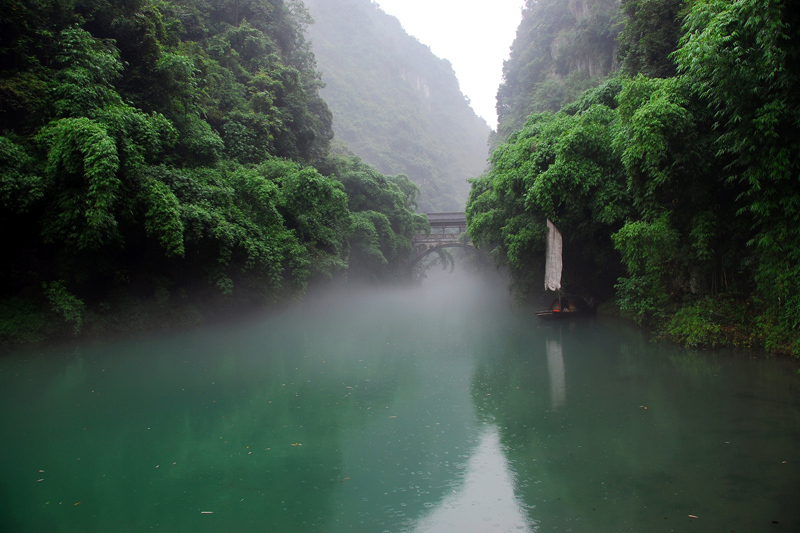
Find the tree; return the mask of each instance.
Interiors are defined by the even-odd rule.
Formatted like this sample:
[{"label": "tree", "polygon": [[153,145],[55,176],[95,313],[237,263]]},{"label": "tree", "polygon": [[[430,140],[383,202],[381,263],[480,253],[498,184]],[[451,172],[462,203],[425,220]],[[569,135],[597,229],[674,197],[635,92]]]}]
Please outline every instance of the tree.
[{"label": "tree", "polygon": [[720,0],[703,0],[694,3],[686,18],[681,48],[676,55],[680,72],[688,78],[697,94],[706,102],[718,123],[718,150],[732,159],[727,169],[731,180],[744,185],[741,214],[751,220],[757,232],[750,243],[758,249],[759,262],[757,278],[760,291],[788,328],[800,328],[800,184],[800,161],[797,156],[800,146],[800,75],[794,65],[800,52],[800,12],[787,2],[771,0],[745,0],[731,3]]},{"label": "tree", "polygon": [[576,283],[609,288],[620,271],[609,236],[620,227],[630,211],[630,202],[619,160],[612,147],[612,133],[616,119],[614,111],[604,106],[595,104],[574,115],[564,113],[531,115],[524,129],[513,134],[506,143],[497,148],[491,157],[492,167],[485,177],[473,182],[473,190],[467,210],[470,235],[476,244],[497,246],[493,252],[496,261],[509,266],[516,285],[522,297],[539,288],[542,273],[547,219],[552,220],[564,235],[564,284]]},{"label": "tree", "polygon": [[639,73],[652,78],[663,78],[676,76],[676,65],[671,56],[677,50],[681,36],[682,13],[686,5],[686,0],[622,0],[622,9],[626,15],[625,26],[619,37],[619,58],[622,64],[622,70],[632,77]]},{"label": "tree", "polygon": [[599,85],[602,79],[616,69],[617,36],[621,28],[621,14],[616,0],[592,0],[580,2],[565,2],[561,0],[528,0],[508,59],[503,66],[503,80],[497,92],[498,132],[501,142],[514,131],[524,127],[525,120],[530,114],[547,111],[556,112],[564,105],[579,97],[582,92],[590,87]]},{"label": "tree", "polygon": [[389,177],[382,175],[359,159],[355,158],[338,158],[331,162],[333,176],[341,182],[348,197],[348,207],[353,216],[353,233],[350,239],[350,270],[355,276],[366,277],[375,280],[404,277],[402,270],[413,251],[411,240],[416,233],[429,229],[426,217],[414,213],[414,200],[420,189],[404,175]]}]

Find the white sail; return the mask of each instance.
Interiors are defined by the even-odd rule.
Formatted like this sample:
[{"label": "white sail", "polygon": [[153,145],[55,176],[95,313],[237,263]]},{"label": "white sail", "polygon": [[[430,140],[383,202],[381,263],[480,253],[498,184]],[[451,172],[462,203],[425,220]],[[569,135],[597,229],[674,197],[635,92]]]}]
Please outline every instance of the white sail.
[{"label": "white sail", "polygon": [[546,255],[545,276],[544,281],[545,289],[553,291],[560,290],[561,286],[562,262],[562,237],[560,232],[548,218],[547,223],[548,233]]}]

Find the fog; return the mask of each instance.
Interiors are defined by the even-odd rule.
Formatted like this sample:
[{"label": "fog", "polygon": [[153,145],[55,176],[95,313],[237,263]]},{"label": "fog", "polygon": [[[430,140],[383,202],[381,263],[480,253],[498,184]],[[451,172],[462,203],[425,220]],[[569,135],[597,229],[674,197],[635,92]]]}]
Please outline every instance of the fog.
[{"label": "fog", "polygon": [[[451,531],[668,531],[685,526],[689,513],[729,529],[755,530],[770,520],[798,526],[795,455],[798,416],[796,375],[767,362],[678,351],[649,342],[641,331],[612,321],[589,320],[553,325],[538,320],[528,308],[514,306],[501,275],[474,274],[467,260],[446,269],[434,265],[416,285],[385,288],[329,287],[282,311],[187,331],[7,356],[0,368],[0,454],[3,471],[0,492],[7,509],[0,518],[1,531],[139,531],[159,528],[173,532],[252,531],[298,532]],[[753,419],[770,431],[752,431]],[[741,462],[743,450],[754,460]]]}]

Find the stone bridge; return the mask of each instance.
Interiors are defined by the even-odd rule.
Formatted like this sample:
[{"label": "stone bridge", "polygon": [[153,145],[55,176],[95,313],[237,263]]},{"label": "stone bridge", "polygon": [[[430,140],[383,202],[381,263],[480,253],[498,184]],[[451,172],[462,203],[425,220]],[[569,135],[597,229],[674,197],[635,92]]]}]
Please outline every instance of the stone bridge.
[{"label": "stone bridge", "polygon": [[462,212],[450,212],[446,213],[426,213],[430,226],[430,233],[418,233],[411,239],[414,247],[414,256],[411,260],[412,265],[430,253],[442,248],[455,247],[461,247],[467,249],[477,250],[470,241],[467,232],[466,214]]}]

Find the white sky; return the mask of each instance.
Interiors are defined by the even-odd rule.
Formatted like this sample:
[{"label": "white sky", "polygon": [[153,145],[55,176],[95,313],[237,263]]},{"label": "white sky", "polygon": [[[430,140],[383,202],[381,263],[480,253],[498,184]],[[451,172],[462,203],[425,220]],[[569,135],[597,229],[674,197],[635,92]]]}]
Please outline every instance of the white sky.
[{"label": "white sky", "polygon": [[398,18],[407,33],[418,38],[420,42],[429,46],[434,54],[450,61],[459,80],[461,91],[470,99],[472,108],[494,129],[498,126],[495,107],[497,90],[502,78],[502,63],[507,58],[519,24],[524,0],[374,0],[383,11]]}]

